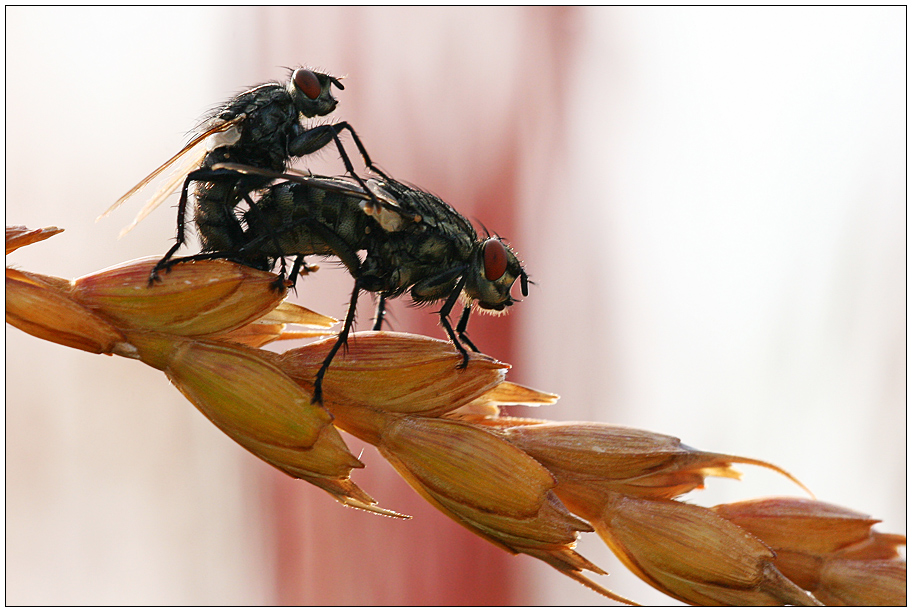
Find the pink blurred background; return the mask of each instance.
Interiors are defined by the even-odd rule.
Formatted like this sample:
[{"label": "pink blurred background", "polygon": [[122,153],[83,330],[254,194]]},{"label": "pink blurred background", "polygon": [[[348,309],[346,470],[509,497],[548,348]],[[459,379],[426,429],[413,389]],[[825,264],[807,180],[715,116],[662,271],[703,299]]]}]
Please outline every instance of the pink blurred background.
[{"label": "pink blurred background", "polygon": [[[904,532],[906,513],[906,393],[905,10],[900,8],[7,8],[6,223],[67,228],[60,236],[12,255],[7,264],[72,278],[130,259],[166,251],[174,230],[174,209],[160,209],[119,242],[116,236],[141,206],[142,197],[96,225],[95,216],[181,146],[200,115],[247,86],[286,75],[282,66],[310,65],[347,78],[334,119],[350,120],[377,162],[392,175],[422,186],[511,241],[537,284],[507,318],[475,317],[468,328],[479,349],[513,364],[510,380],[561,394],[559,404],[533,413],[546,419],[607,421],[672,434],[701,449],[753,456],[779,464],[801,478],[820,498],[881,517],[886,531]],[[262,464],[215,429],[155,371],[129,360],[95,356],[40,341],[6,327],[6,603],[13,605],[180,605],[265,604],[410,605],[607,604],[598,596],[533,559],[512,557],[447,520],[411,491],[370,447],[346,438],[369,467],[354,478],[384,506],[416,517],[406,523],[345,509],[324,493]],[[761,470],[746,469],[743,482],[715,482],[687,499],[705,505],[764,495],[801,495],[795,486]],[[586,536],[578,549],[612,574],[599,580],[614,591],[646,604],[674,603],[628,573],[595,536]],[[298,286],[298,301],[327,314],[343,317],[352,279],[334,264]],[[400,302],[391,307],[394,328],[443,337],[433,315]],[[303,162],[316,172],[341,173],[338,155],[330,151]],[[370,320],[366,298],[359,319]]]}]

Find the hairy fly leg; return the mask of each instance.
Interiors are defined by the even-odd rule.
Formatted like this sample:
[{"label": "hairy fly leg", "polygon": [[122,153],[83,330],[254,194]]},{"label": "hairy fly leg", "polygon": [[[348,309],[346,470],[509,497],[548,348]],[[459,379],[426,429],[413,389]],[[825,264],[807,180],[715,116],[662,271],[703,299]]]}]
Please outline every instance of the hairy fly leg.
[{"label": "hairy fly leg", "polygon": [[471,312],[471,305],[466,305],[463,309],[462,314],[455,330],[461,340],[474,352],[479,352],[475,345],[470,341],[466,333],[466,329]]},{"label": "hairy fly leg", "polygon": [[[196,181],[216,181],[230,177],[235,177],[239,180],[243,179],[243,174],[227,169],[214,169],[203,168],[189,173],[184,182],[178,204],[177,223],[177,231],[175,243],[155,266],[150,274],[149,281],[149,286],[159,279],[158,272],[163,269],[170,269],[168,262],[176,251],[186,243],[185,228],[189,185]],[[230,219],[227,223],[229,233],[237,240],[241,240],[243,235],[243,228],[232,210],[222,212],[225,220]]]},{"label": "hairy fly leg", "polygon": [[323,400],[322,385],[323,379],[333,359],[341,347],[347,346],[347,340],[350,332],[353,326],[357,307],[357,302],[362,288],[359,279],[356,279],[349,306],[349,309],[341,331],[338,335],[336,341],[324,360],[316,376],[314,384],[314,393],[310,403],[317,405],[323,405]]},{"label": "hairy fly leg", "polygon": [[[465,276],[462,276],[447,299],[440,311],[438,312],[441,324],[444,328],[455,347],[462,355],[462,362],[456,368],[463,369],[467,367],[469,359],[468,353],[453,330],[449,320],[449,316],[465,285],[466,281]],[[474,346],[469,343],[475,353]]]}]

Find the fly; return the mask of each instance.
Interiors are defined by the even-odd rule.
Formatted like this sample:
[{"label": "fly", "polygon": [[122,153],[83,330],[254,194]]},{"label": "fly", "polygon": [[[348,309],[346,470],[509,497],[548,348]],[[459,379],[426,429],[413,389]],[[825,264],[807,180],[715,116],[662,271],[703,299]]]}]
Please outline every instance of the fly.
[{"label": "fly", "polygon": [[245,202],[250,209],[257,207],[250,195],[266,187],[272,180],[257,174],[243,174],[225,168],[215,169],[216,164],[231,162],[282,173],[291,159],[311,154],[333,142],[338,148],[347,172],[366,189],[362,179],[357,174],[338,136],[343,130],[349,132],[367,167],[384,176],[374,165],[353,128],[345,121],[307,128],[302,125],[301,117],[310,118],[326,116],[336,108],[337,102],[330,88],[345,89],[337,77],[302,68],[293,71],[286,83],[273,82],[262,84],[239,94],[211,113],[199,126],[196,138],[117,201],[104,215],[109,213],[181,158],[189,157],[187,166],[144,207],[127,231],[154,209],[183,181],[178,208],[176,241],[151,272],[150,284],[184,242],[189,183],[197,182],[194,192],[194,220],[204,252],[230,249],[245,237],[237,207]]},{"label": "fly", "polygon": [[[444,301],[438,313],[441,326],[464,359],[458,367],[465,368],[469,358],[465,345],[477,352],[465,331],[473,307],[482,311],[501,312],[514,303],[510,290],[518,278],[523,296],[528,295],[528,277],[517,255],[499,236],[480,237],[469,221],[439,197],[389,178],[367,180],[365,186],[351,180],[327,177],[282,175],[236,164],[219,164],[214,168],[287,179],[264,190],[255,208],[245,212],[246,237],[233,248],[221,252],[211,251],[188,259],[223,257],[269,270],[278,258],[296,256],[291,278],[299,271],[306,255],[329,255],[338,257],[355,279],[347,316],[337,340],[326,357],[315,379],[314,403],[322,403],[322,380],[339,348],[345,345],[354,322],[358,297],[363,290],[379,294],[374,329],[380,330],[384,319],[386,300],[408,293],[414,303],[421,305]],[[462,313],[454,329],[449,316],[461,296],[464,302]]]}]

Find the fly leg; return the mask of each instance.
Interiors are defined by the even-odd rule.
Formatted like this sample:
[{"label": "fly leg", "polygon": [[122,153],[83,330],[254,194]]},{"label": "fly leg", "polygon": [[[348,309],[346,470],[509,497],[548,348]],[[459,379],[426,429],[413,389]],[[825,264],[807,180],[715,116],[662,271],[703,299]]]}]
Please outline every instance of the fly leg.
[{"label": "fly leg", "polygon": [[[279,292],[283,286],[284,287],[287,286],[286,275],[286,261],[284,256],[280,256],[278,259],[280,263],[279,271],[277,274],[278,278],[272,283],[272,288]],[[275,263],[273,260],[273,268]],[[293,282],[292,285],[293,288]]]},{"label": "fly leg", "polygon": [[341,156],[346,171],[360,186],[370,198],[373,205],[380,209],[384,206],[368,187],[362,178],[356,173],[353,165],[339,137],[339,133],[343,130],[348,130],[352,137],[367,167],[389,181],[389,177],[374,165],[359,138],[348,122],[340,122],[335,124],[314,127],[306,131],[290,143],[289,150],[292,155],[299,157],[313,153],[327,145],[330,141],[334,142]]},{"label": "fly leg", "polygon": [[[304,255],[298,255],[295,260],[292,266],[291,272],[288,278],[291,279],[291,285],[293,289],[295,285],[297,276],[300,274],[301,269],[304,264]],[[283,265],[284,263],[284,257],[283,259]]]},{"label": "fly leg", "polygon": [[367,168],[388,180],[389,176],[373,163],[363,144],[357,134],[348,122],[344,121],[335,124],[318,126],[308,129],[294,139],[289,145],[289,152],[296,157],[300,157],[311,154],[328,145],[330,141],[334,141],[339,150],[348,171],[354,178],[358,178],[355,174],[349,158],[338,138],[338,134],[345,130],[349,132]]},{"label": "fly leg", "polygon": [[[229,169],[215,170],[204,168],[189,173],[184,181],[178,205],[177,232],[175,243],[166,253],[164,257],[157,263],[150,274],[148,283],[151,287],[155,281],[161,281],[158,272],[163,269],[170,270],[169,261],[174,254],[186,241],[185,230],[187,205],[189,186],[191,182],[216,179],[228,176],[243,177],[240,173]],[[233,213],[228,212],[225,216],[232,218],[234,222],[230,229],[238,236],[243,236],[243,229]]]},{"label": "fly leg", "polygon": [[174,254],[185,242],[185,219],[189,185],[193,180],[188,174],[182,188],[180,199],[178,204],[177,227],[177,232],[175,244],[168,250],[164,256],[155,266],[149,276],[148,284],[151,288],[155,281],[160,281],[158,271],[164,268],[168,268],[167,263]]},{"label": "fly leg", "polygon": [[475,345],[470,340],[465,332],[471,311],[471,305],[466,305],[455,330],[461,340],[474,352],[479,352]]},{"label": "fly leg", "polygon": [[345,128],[351,136],[363,159],[367,168],[378,174],[388,181],[390,177],[378,167],[375,166],[357,134],[348,122],[343,122],[336,123],[334,126],[336,134],[340,133]]},{"label": "fly leg", "polygon": [[[444,305],[439,312],[440,322],[444,328],[455,347],[462,354],[462,361],[456,368],[463,369],[467,367],[469,359],[468,352],[459,340],[450,323],[448,317],[461,293],[467,279],[463,276],[453,290]],[[467,317],[464,313],[459,323],[462,324],[462,319],[466,319],[467,323]],[[474,351],[475,349],[469,341],[469,345]]]},{"label": "fly leg", "polygon": [[358,299],[361,289],[360,280],[356,280],[347,315],[342,329],[339,334],[335,343],[325,358],[321,367],[316,376],[314,384],[314,393],[310,403],[317,405],[323,405],[322,382],[330,364],[340,348],[347,345],[348,336],[353,326],[354,322]]},{"label": "fly leg", "polygon": [[[300,254],[296,256],[289,275],[286,281],[276,290],[280,290],[285,287],[289,287],[296,291],[296,284],[298,276],[310,273],[316,270],[319,266],[308,266],[305,261],[304,256]],[[283,266],[284,264],[284,257],[283,259]],[[302,267],[304,270],[302,273]]]},{"label": "fly leg", "polygon": [[386,304],[386,296],[384,293],[380,293],[377,305],[374,323],[373,327],[373,331],[381,331],[383,322],[386,312],[385,308]]}]

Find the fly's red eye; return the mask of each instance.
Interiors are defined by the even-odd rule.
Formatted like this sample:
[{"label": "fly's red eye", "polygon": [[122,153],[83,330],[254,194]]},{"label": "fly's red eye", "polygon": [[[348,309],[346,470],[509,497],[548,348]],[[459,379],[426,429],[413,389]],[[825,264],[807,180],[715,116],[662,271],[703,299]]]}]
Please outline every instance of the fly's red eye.
[{"label": "fly's red eye", "polygon": [[321,93],[322,88],[319,81],[316,76],[312,71],[303,69],[297,69],[293,75],[293,81],[296,87],[310,99],[316,99]]},{"label": "fly's red eye", "polygon": [[502,277],[506,272],[508,260],[506,248],[501,241],[495,238],[488,238],[483,245],[483,260],[485,276],[490,281],[495,281]]}]

